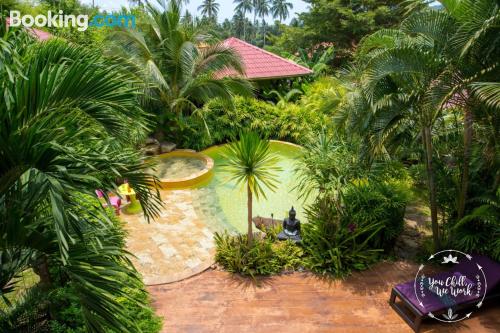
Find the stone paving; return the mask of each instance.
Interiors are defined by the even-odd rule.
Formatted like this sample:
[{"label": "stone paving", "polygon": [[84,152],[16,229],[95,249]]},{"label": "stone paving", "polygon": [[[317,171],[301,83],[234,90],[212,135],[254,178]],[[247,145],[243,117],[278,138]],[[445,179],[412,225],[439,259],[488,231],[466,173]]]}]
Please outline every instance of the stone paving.
[{"label": "stone paving", "polygon": [[182,189],[184,190],[161,191],[161,195],[164,205],[159,218],[148,224],[142,214],[131,215],[121,214],[120,217],[126,222],[125,227],[129,234],[127,238],[127,249],[135,256],[131,259],[138,271],[142,274],[146,285],[162,284],[180,280],[203,271],[213,263],[214,248],[213,233],[225,229],[222,217],[218,211],[216,203],[212,202],[214,197],[208,189]]},{"label": "stone paving", "polygon": [[[223,271],[209,270],[186,280],[166,285],[148,287],[153,299],[157,314],[164,317],[163,333],[333,333],[413,333],[412,329],[393,311],[388,302],[392,286],[403,281],[411,280],[418,268],[417,264],[401,262],[382,262],[366,271],[355,273],[344,280],[321,279],[309,273],[296,273],[257,279],[259,286],[251,278],[246,279]],[[470,319],[454,324],[440,323],[433,320],[425,320],[420,332],[453,333],[489,333],[500,332],[500,303],[484,305],[480,310],[474,311]]]}]

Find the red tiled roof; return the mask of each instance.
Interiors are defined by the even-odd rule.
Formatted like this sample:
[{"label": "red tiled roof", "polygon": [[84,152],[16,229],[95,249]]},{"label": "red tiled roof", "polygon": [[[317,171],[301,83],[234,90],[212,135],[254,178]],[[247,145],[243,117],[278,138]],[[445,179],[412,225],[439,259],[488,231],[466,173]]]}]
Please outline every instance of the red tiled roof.
[{"label": "red tiled roof", "polygon": [[[52,34],[48,33],[48,32],[37,29],[31,28],[26,29],[32,34],[32,36],[36,38],[41,41],[47,40],[52,37]],[[7,18],[6,21],[6,25],[9,26],[10,22],[10,18]]]},{"label": "red tiled roof", "polygon": [[[293,77],[311,74],[311,70],[294,62],[276,55],[239,39],[234,37],[232,37],[224,41],[224,44],[234,49],[240,56],[244,65],[245,73],[245,78],[252,80],[279,78]],[[236,75],[236,72],[232,70],[226,70],[221,73],[221,76],[231,76]]]}]

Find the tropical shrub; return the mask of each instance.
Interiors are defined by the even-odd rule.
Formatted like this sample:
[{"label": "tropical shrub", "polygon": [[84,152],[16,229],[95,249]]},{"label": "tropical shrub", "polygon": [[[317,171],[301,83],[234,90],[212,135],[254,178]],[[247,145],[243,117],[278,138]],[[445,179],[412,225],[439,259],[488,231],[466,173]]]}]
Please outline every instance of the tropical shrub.
[{"label": "tropical shrub", "polygon": [[268,238],[256,238],[249,246],[247,240],[247,235],[231,235],[226,232],[222,233],[216,233],[214,237],[216,245],[216,254],[215,259],[217,263],[221,265],[228,271],[233,273],[237,273],[254,277],[258,275],[267,275],[276,274],[284,270],[291,270],[296,269],[303,265],[302,259],[303,251],[299,246],[290,241],[284,242],[275,242]]},{"label": "tropical shrub", "polygon": [[410,196],[409,186],[411,185],[409,174],[401,163],[391,161],[374,163],[370,166],[361,161],[359,154],[361,144],[355,138],[345,139],[322,132],[313,143],[308,144],[298,166],[299,176],[299,189],[304,196],[316,195],[316,201],[307,209],[308,223],[304,225],[304,248],[306,252],[306,261],[310,269],[318,273],[343,276],[353,269],[364,269],[379,258],[383,251],[389,252],[397,236],[403,230],[405,208]]},{"label": "tropical shrub", "polygon": [[406,182],[396,181],[382,182],[362,180],[354,184],[348,185],[343,194],[345,222],[355,228],[380,223],[382,228],[373,236],[368,244],[372,248],[378,248],[383,249],[387,252],[391,251],[397,236],[402,232],[404,225],[404,217],[406,206],[410,198],[411,193]]},{"label": "tropical shrub", "polygon": [[302,144],[310,138],[310,134],[321,128],[326,121],[326,116],[289,102],[285,107],[279,107],[270,103],[251,98],[236,97],[234,101],[234,108],[230,108],[216,100],[210,101],[201,112],[199,117],[190,118],[189,129],[185,130],[186,135],[180,138],[182,146],[197,149],[201,149],[214,144],[224,143],[233,139],[242,131],[250,129],[263,137],[282,140]]},{"label": "tropical shrub", "polygon": [[456,223],[452,225],[449,235],[451,244],[454,248],[461,250],[467,253],[479,253],[487,255],[497,260],[500,260],[500,189],[498,189],[496,195],[484,195],[470,200],[480,204]]},{"label": "tropical shrub", "polygon": [[367,268],[378,260],[382,249],[371,249],[369,242],[383,227],[381,222],[357,226],[350,223],[348,219],[343,218],[344,214],[336,198],[331,195],[325,195],[318,198],[314,204],[307,210],[308,223],[303,225],[303,244],[306,255],[305,259],[306,267],[316,273],[337,276],[345,276],[353,270],[362,270]]},{"label": "tropical shrub", "polygon": [[[10,311],[4,313],[0,318],[0,327],[3,332],[17,332],[20,327],[21,323],[26,323],[34,328],[42,323],[38,323],[38,314],[50,313],[50,317],[47,324],[51,332],[58,333],[83,333],[87,331],[81,305],[79,301],[79,297],[72,283],[71,283],[48,290],[44,290],[38,286],[31,288],[16,304]],[[116,299],[117,303],[121,305],[127,320],[133,320],[141,332],[155,333],[161,330],[162,323],[161,318],[155,315],[154,311],[149,304],[150,300],[149,296],[142,283],[138,284],[131,280],[123,277],[129,286],[124,288],[124,292],[135,298],[139,298],[146,306],[141,306],[131,300],[127,297],[121,296]],[[108,328],[104,331],[107,333],[117,333],[121,331]]]},{"label": "tropical shrub", "polygon": [[[48,288],[39,284],[27,290],[25,294],[7,308],[0,319],[0,327],[6,332],[17,332],[20,324],[26,322],[25,318],[29,318],[28,323],[36,326],[38,313],[50,313],[48,324],[51,332],[60,333],[80,333],[87,332],[86,321],[84,314],[85,309],[82,305],[80,300],[82,296],[79,290],[78,282],[73,282],[68,276],[65,271],[56,266],[52,266],[50,272],[52,285]],[[162,322],[160,317],[156,316],[150,304],[150,298],[141,280],[120,272],[115,278],[120,281],[120,291],[113,294],[113,302],[119,306],[121,311],[116,314],[118,320],[134,323],[137,332],[157,332],[161,331]],[[104,246],[109,246],[110,242],[118,249],[124,249],[126,233],[123,228],[123,222],[115,216],[114,211],[109,208],[106,212],[110,221],[109,225],[98,224],[105,236],[105,240],[101,240]],[[95,217],[100,208],[100,204],[95,198],[88,196],[76,200],[82,209],[80,215],[91,224],[97,224],[101,222]],[[117,333],[122,331],[118,328],[112,328],[108,325],[103,332],[110,333]]]}]

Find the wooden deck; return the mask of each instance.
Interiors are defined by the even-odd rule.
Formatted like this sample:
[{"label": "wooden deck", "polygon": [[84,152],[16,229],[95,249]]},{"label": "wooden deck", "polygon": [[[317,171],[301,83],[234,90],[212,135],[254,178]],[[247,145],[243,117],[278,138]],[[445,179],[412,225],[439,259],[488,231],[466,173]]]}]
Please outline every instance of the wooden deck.
[{"label": "wooden deck", "polygon": [[[165,285],[149,287],[158,314],[164,317],[164,333],[203,333],[207,332],[220,333],[228,332],[233,333],[306,333],[310,332],[375,333],[403,333],[412,331],[390,307],[388,303],[391,287],[395,284],[412,279],[417,269],[417,265],[404,262],[381,263],[367,271],[355,274],[343,281],[324,280],[307,273],[296,273],[259,280],[259,287],[250,279],[244,279],[222,271],[209,270],[187,280]],[[447,333],[472,332],[476,333],[491,332],[500,332],[500,303],[474,312],[470,319],[453,325],[439,323],[433,320],[425,321],[420,332],[442,332]]]}]

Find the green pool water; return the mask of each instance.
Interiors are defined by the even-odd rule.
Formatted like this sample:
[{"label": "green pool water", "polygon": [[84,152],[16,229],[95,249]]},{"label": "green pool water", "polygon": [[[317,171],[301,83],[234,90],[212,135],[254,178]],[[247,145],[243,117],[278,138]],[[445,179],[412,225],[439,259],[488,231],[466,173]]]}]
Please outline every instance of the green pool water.
[{"label": "green pool water", "polygon": [[[215,160],[214,175],[208,184],[198,188],[197,195],[199,205],[196,209],[206,216],[207,222],[216,221],[227,229],[235,229],[241,232],[246,231],[247,202],[246,191],[242,186],[237,186],[232,182],[228,182],[228,175],[219,167],[223,162],[224,145],[210,148],[202,152]],[[276,219],[283,219],[293,204],[297,212],[297,217],[305,223],[304,205],[309,203],[299,199],[298,192],[294,188],[297,184],[295,172],[297,161],[301,154],[301,147],[279,142],[271,142],[271,151],[279,157],[278,165],[283,169],[277,174],[279,182],[276,192],[266,191],[266,198],[254,199],[253,206],[253,216],[270,217],[272,213]]]}]

